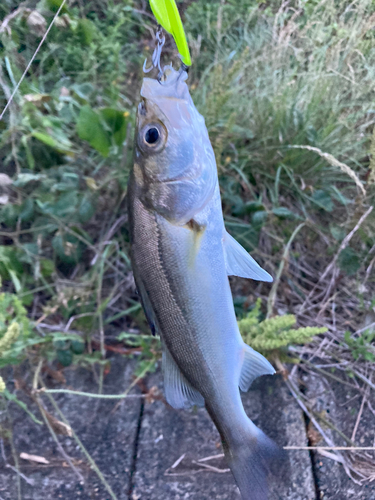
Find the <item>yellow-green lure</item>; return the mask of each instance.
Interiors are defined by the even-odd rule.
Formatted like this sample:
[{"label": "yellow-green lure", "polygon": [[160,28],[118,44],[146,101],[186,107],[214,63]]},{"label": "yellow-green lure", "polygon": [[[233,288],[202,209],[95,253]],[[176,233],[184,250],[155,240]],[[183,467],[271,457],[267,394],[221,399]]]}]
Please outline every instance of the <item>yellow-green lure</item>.
[{"label": "yellow-green lure", "polygon": [[175,0],[150,0],[150,5],[153,13],[159,24],[169,33],[174,37],[175,41],[183,63],[187,66],[191,66],[191,59],[186,37],[180,16],[176,4]]}]

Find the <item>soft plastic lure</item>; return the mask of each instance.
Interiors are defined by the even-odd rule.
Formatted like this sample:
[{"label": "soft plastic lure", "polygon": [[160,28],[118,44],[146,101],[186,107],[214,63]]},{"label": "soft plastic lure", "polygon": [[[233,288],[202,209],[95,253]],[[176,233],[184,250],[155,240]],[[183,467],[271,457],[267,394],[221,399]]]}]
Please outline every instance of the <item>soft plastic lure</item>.
[{"label": "soft plastic lure", "polygon": [[191,66],[191,58],[183,26],[175,0],[150,0],[150,5],[153,13],[159,24],[169,33],[173,36],[175,41],[183,63],[187,66]]}]

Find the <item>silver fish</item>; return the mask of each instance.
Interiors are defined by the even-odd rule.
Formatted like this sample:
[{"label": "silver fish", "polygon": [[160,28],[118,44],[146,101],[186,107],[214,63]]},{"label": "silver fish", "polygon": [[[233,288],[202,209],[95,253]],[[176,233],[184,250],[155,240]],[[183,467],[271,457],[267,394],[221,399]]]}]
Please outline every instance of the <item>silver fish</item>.
[{"label": "silver fish", "polygon": [[130,176],[128,188],[129,216],[134,277],[151,330],[161,336],[165,397],[173,408],[188,408],[194,405],[205,406],[220,434],[225,455],[244,500],[267,500],[266,476],[268,459],[275,453],[276,445],[255,426],[244,411],[239,390],[247,391],[256,377],[276,372],[265,358],[243,342],[238,329],[228,277],[232,275],[264,281],[272,281],[271,276],[258,265],[241,245],[226,232],[223,218],[215,158],[203,117],[196,110],[185,82],[187,73],[174,71],[171,67],[166,69],[166,79],[163,84],[145,77],[141,91],[142,100],[138,109],[134,166]]}]

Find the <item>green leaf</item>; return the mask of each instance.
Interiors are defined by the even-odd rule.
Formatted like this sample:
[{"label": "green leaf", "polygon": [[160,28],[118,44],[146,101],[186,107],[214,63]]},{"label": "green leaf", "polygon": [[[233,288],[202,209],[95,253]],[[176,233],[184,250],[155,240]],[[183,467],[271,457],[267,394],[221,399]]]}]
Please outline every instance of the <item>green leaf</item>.
[{"label": "green leaf", "polygon": [[79,208],[78,213],[80,221],[84,223],[90,220],[92,216],[93,216],[95,212],[95,208],[91,200],[92,200],[92,196],[90,195],[85,195],[82,199]]},{"label": "green leaf", "polygon": [[318,191],[315,191],[312,197],[314,201],[318,206],[326,211],[330,212],[332,211],[334,207],[330,194],[325,191],[321,190],[316,190]]},{"label": "green leaf", "polygon": [[20,293],[22,286],[19,278],[23,273],[23,266],[20,261],[19,256],[15,250],[12,246],[0,246],[0,275],[6,279],[10,279],[12,282],[16,291]]},{"label": "green leaf", "polygon": [[21,262],[25,262],[31,264],[35,262],[34,258],[38,255],[39,249],[37,243],[33,243],[29,242],[31,243],[25,243],[22,245],[22,249],[26,251],[21,253],[20,252],[19,258]]},{"label": "green leaf", "polygon": [[21,188],[25,186],[30,182],[43,180],[47,178],[45,175],[41,174],[24,173],[20,173],[19,175],[18,173],[17,179],[12,184],[16,187],[21,187]]},{"label": "green leaf", "polygon": [[73,358],[73,354],[72,351],[68,350],[57,350],[57,360],[64,366],[69,366],[72,362]]},{"label": "green leaf", "polygon": [[57,338],[54,336],[53,344],[56,349],[59,350],[66,350],[68,347],[68,342],[65,336],[63,337],[65,338]]},{"label": "green leaf", "polygon": [[[56,13],[60,7],[61,5],[63,0],[46,0],[46,3],[48,7],[52,12]],[[62,8],[60,12],[62,14],[64,14],[68,12],[67,4],[65,4]]]},{"label": "green leaf", "polygon": [[99,152],[102,156],[107,157],[109,153],[110,144],[111,144],[109,136],[107,132],[104,128],[99,116],[90,106],[86,105],[81,108],[81,110],[78,118],[77,127],[77,132],[80,138],[89,142],[91,146]]},{"label": "green leaf", "polygon": [[340,203],[345,206],[354,202],[350,199],[344,196],[335,185],[331,187],[332,197],[335,199]]},{"label": "green leaf", "polygon": [[78,262],[80,258],[82,253],[82,249],[78,239],[70,234],[66,234],[62,235],[58,234],[52,239],[52,246],[58,258],[63,262],[70,264],[74,264]]},{"label": "green leaf", "polygon": [[374,361],[374,355],[370,352],[366,350],[363,355],[364,359],[367,361],[372,361],[370,362]]},{"label": "green leaf", "polygon": [[285,207],[276,207],[272,209],[272,213],[277,216],[281,218],[286,218],[293,219],[300,218],[299,216],[287,208]]},{"label": "green leaf", "polygon": [[15,343],[12,347],[11,351],[8,351],[16,358],[23,354],[25,354],[26,348],[35,345],[46,343],[50,341],[50,337],[48,336],[49,337],[39,338],[29,338],[20,340],[16,342]]},{"label": "green leaf", "polygon": [[0,208],[0,222],[4,222],[6,226],[10,228],[14,227],[16,225],[19,215],[20,208],[19,205],[9,203],[2,208]]},{"label": "green leaf", "polygon": [[245,209],[246,213],[250,213],[262,210],[265,210],[263,203],[262,203],[259,201],[250,201],[245,203]]},{"label": "green leaf", "polygon": [[105,108],[101,110],[102,116],[110,131],[110,133],[114,140],[117,146],[121,146],[126,137],[127,125],[127,121],[125,117],[124,112],[111,108]]},{"label": "green leaf", "polygon": [[37,204],[43,213],[52,215],[60,219],[63,217],[73,213],[76,209],[78,201],[77,195],[77,191],[73,190],[69,192],[65,192],[59,197],[57,201],[51,202],[47,202],[43,203],[42,201],[38,199],[36,200]]},{"label": "green leaf", "polygon": [[31,135],[48,146],[61,152],[70,152],[71,150],[72,144],[64,133],[56,127],[55,132],[56,138],[49,134],[43,132],[33,131]]},{"label": "green leaf", "polygon": [[35,160],[32,153],[28,140],[28,136],[24,135],[23,135],[21,139],[21,143],[22,143],[25,149],[27,161],[30,169],[33,170],[34,170],[35,166]]},{"label": "green leaf", "polygon": [[338,264],[341,270],[345,272],[348,276],[353,275],[358,271],[361,265],[360,259],[358,255],[352,248],[348,247],[340,252],[338,259]]},{"label": "green leaf", "polygon": [[40,132],[35,131],[33,132],[32,133],[33,138],[34,137],[45,144],[53,148],[57,148],[58,143],[57,142],[53,137],[47,134]]},{"label": "green leaf", "polygon": [[96,34],[96,28],[93,22],[86,18],[85,18],[78,20],[77,30],[77,34],[80,40],[83,45],[89,45],[93,40]]},{"label": "green leaf", "polygon": [[50,259],[46,259],[44,258],[40,260],[41,273],[44,278],[50,277],[53,273],[55,269],[55,267],[54,262]]},{"label": "green leaf", "polygon": [[256,136],[255,135],[252,129],[250,127],[248,122],[245,127],[244,127],[234,124],[232,130],[235,135],[238,135],[243,137],[246,139],[252,139]]},{"label": "green leaf", "polygon": [[72,85],[71,89],[82,99],[87,101],[89,100],[92,93],[93,93],[94,89],[93,85],[89,83],[84,83],[80,84],[76,84]]},{"label": "green leaf", "polygon": [[85,344],[83,341],[79,340],[73,340],[71,343],[71,349],[73,353],[79,355],[83,353],[85,348]]},{"label": "green leaf", "polygon": [[34,210],[34,203],[32,198],[27,198],[21,206],[21,210],[19,216],[21,221],[28,222],[33,220]]},{"label": "green leaf", "polygon": [[23,305],[28,307],[32,304],[34,299],[34,295],[31,291],[31,293],[26,293],[24,292],[21,299]]},{"label": "green leaf", "polygon": [[349,345],[353,344],[352,343],[352,340],[350,331],[345,331],[344,336],[345,342]]},{"label": "green leaf", "polygon": [[254,212],[252,216],[252,221],[254,225],[262,225],[266,220],[268,216],[268,214],[266,211],[260,210],[255,212]]},{"label": "green leaf", "polygon": [[332,236],[336,241],[341,242],[344,238],[346,234],[345,230],[339,226],[333,225],[331,226],[330,227],[330,231]]},{"label": "green leaf", "polygon": [[18,293],[21,291],[22,287],[20,281],[17,276],[17,275],[14,270],[8,268],[8,271],[14,286],[17,293]]}]

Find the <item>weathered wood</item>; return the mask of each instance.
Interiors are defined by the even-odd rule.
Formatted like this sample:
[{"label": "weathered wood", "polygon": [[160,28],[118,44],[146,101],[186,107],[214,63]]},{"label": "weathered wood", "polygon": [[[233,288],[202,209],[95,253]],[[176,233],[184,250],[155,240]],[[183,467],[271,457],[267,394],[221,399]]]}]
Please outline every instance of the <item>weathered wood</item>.
[{"label": "weathered wood", "polygon": [[[192,411],[174,410],[161,400],[150,404],[145,404],[138,446],[137,464],[132,499],[153,500],[161,499],[176,500],[198,499],[203,500],[240,500],[240,495],[230,472],[224,473],[202,471],[194,462],[206,457],[221,453],[220,437],[205,410]],[[281,446],[288,445],[299,445],[306,446],[307,442],[303,417],[297,405],[286,389],[279,377],[264,377],[256,382],[248,394],[244,395],[244,402],[247,413],[261,428]],[[271,490],[270,499],[307,500],[315,500],[316,496],[310,458],[307,451],[287,452],[284,466],[271,479]],[[227,468],[224,459],[203,462],[223,470]],[[162,387],[161,375],[157,374],[150,379],[147,384]],[[185,453],[185,459],[173,470],[168,469]],[[181,474],[172,476],[171,472]]]},{"label": "weathered wood", "polygon": [[[313,410],[333,423],[343,433],[350,438],[355,427],[362,401],[359,391],[353,390],[349,387],[331,380],[326,380],[320,376],[305,375],[303,379],[306,385],[306,395],[310,400],[309,405]],[[375,482],[366,482],[361,485],[355,484],[349,477],[341,464],[314,452],[313,457],[316,481],[322,499],[327,500],[375,500]],[[358,426],[355,438],[356,445],[361,447],[374,446],[374,440],[375,418],[365,403]],[[337,433],[323,424],[324,430],[334,441],[337,446],[349,446]],[[317,433],[313,430],[314,445],[327,446]],[[370,402],[375,406],[375,400],[373,393],[369,393]],[[371,451],[369,456],[375,461],[375,453]]]},{"label": "weathered wood", "polygon": [[[64,394],[56,396],[56,401],[78,436],[93,458],[119,500],[127,500],[131,468],[133,461],[134,447],[142,399],[133,399],[121,400],[116,412],[111,413],[119,400],[98,400]],[[21,472],[35,483],[33,487],[21,479],[22,500],[31,500],[62,499],[67,500],[88,499],[111,499],[98,477],[91,469],[86,458],[82,454],[73,438],[64,436],[58,436],[63,448],[72,459],[77,469],[83,476],[86,483],[83,485],[61,455],[46,426],[38,426],[17,407],[12,404],[11,411],[14,418],[13,435],[18,457],[21,452],[43,456],[49,461],[50,465],[42,465],[19,459]],[[134,363],[124,358],[112,358],[111,372],[105,377],[103,393],[117,394],[125,391],[133,379]],[[91,371],[82,368],[73,370],[68,368],[64,372],[69,388],[89,392],[98,392],[98,385]],[[0,457],[0,497],[4,500],[17,500],[16,474],[5,466]],[[6,445],[6,452],[9,463],[13,464],[10,447]],[[53,412],[46,396],[42,397],[49,411]],[[39,411],[28,400],[27,402],[40,419]]]},{"label": "weathered wood", "polygon": [[[128,399],[120,403],[116,412],[112,413],[117,401],[87,399],[71,395],[60,395],[55,398],[74,429],[95,460],[119,500],[128,500],[129,484],[133,485],[131,500],[186,500],[199,498],[199,500],[241,500],[230,471],[225,473],[201,471],[202,467],[194,463],[203,458],[222,453],[219,436],[204,408],[197,411],[175,411],[159,398],[153,403],[139,399]],[[37,425],[20,409],[12,404],[14,442],[18,455],[22,452],[43,456],[49,461],[50,465],[34,464],[20,459],[21,472],[35,483],[31,487],[22,478],[22,500],[62,499],[67,500],[108,500],[110,496],[88,464],[72,438],[59,436],[60,441],[86,482],[82,485],[60,454],[47,428]],[[314,475],[309,452],[305,450],[287,451],[283,467],[270,478],[271,500],[375,500],[375,484],[356,485],[347,476],[341,465],[318,454],[313,454]],[[260,378],[243,398],[246,411],[252,420],[281,446],[307,446],[304,417],[279,376]],[[356,422],[362,398],[345,386],[328,384],[319,378],[309,376],[304,382],[313,407],[318,412],[322,412],[350,437]],[[134,363],[125,358],[115,356],[112,360],[112,369],[105,379],[104,393],[121,393],[130,385],[133,375]],[[98,387],[92,372],[84,369],[68,369],[64,371],[69,388],[97,393]],[[374,416],[365,404],[355,440],[361,446],[372,446],[374,437]],[[0,499],[13,500],[17,499],[16,474],[5,466],[0,456]],[[162,390],[162,378],[159,372],[147,379],[147,387],[157,386]],[[220,469],[227,469],[224,458],[202,462]],[[133,456],[143,407],[136,462]],[[13,464],[10,448],[5,439],[8,463]],[[338,445],[346,444],[325,427],[325,432],[333,434]],[[169,469],[183,454],[183,459],[175,469]],[[38,415],[36,407],[28,400],[29,407]],[[320,490],[315,491],[314,478]],[[43,396],[49,411],[53,412]],[[134,465],[136,469],[131,479]]]}]

